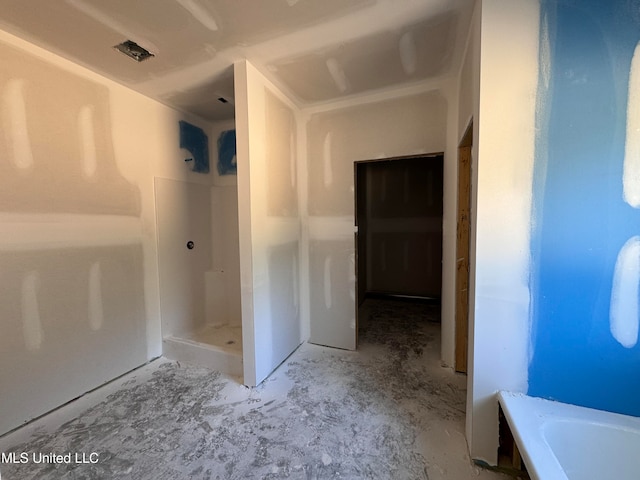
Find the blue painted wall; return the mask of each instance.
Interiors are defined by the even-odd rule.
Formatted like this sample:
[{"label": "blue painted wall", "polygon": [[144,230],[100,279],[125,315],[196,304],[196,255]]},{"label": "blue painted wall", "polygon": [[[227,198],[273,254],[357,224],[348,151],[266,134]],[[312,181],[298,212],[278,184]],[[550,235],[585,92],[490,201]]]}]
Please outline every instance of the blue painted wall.
[{"label": "blue painted wall", "polygon": [[640,38],[640,2],[636,0],[541,0],[541,20],[547,22],[551,47],[549,84],[544,81],[544,68],[539,81],[532,243],[531,299],[532,303],[532,356],[529,369],[529,394],[586,406],[640,416],[640,343],[626,349],[610,333],[609,315],[614,269],[618,252],[628,239],[640,233],[640,211],[623,202],[622,179],[625,142],[629,70],[634,50]]}]

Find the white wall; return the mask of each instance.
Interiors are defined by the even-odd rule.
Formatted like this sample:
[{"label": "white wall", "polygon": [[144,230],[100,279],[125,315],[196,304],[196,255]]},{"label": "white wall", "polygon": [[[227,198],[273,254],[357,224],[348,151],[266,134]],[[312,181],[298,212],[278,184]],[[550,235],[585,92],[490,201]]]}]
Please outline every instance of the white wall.
[{"label": "white wall", "polygon": [[161,354],[153,169],[155,160],[166,161],[176,153],[178,113],[69,62],[0,31],[0,92],[2,131],[0,138],[0,271],[0,319],[2,331],[0,338],[0,434],[68,401]]},{"label": "white wall", "polygon": [[295,106],[247,61],[235,64],[235,87],[237,142],[238,188],[242,309],[244,384],[257,385],[301,343],[301,328],[299,282],[300,237],[301,231],[298,200],[297,113]]},{"label": "white wall", "polygon": [[472,457],[495,464],[497,459],[498,431],[496,390],[526,392],[529,355],[529,243],[535,124],[535,102],[537,89],[539,4],[534,0],[483,0],[482,7],[480,41],[481,52],[479,106],[477,128],[477,154],[474,158],[474,183],[476,187],[475,220],[471,230],[475,230],[475,269],[472,273],[475,295],[471,289],[473,320],[470,336],[473,347],[470,365],[472,373],[469,378],[471,402],[468,413]]}]

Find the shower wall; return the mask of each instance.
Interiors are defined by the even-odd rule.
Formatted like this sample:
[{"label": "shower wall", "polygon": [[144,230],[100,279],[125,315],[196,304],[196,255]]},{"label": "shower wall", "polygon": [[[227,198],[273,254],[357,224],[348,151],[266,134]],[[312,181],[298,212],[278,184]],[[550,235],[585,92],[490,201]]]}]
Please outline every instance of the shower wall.
[{"label": "shower wall", "polygon": [[236,175],[219,175],[216,170],[217,152],[217,138],[222,131],[233,129],[235,123],[231,120],[210,125],[205,122],[197,122],[207,132],[210,156],[210,174],[194,173],[184,159],[192,156],[190,152],[183,150],[174,157],[171,165],[158,165],[156,170],[173,178],[155,177],[160,275],[160,291],[163,337],[193,334],[207,325],[240,325],[239,249]]},{"label": "shower wall", "polygon": [[155,185],[158,231],[158,244],[160,287],[160,299],[163,337],[178,336],[198,330],[206,325],[206,301],[208,297],[206,275],[211,270],[212,244],[211,186],[156,177]]},{"label": "shower wall", "polygon": [[[207,282],[212,283],[207,287],[208,295],[206,308],[208,322],[215,324],[227,324],[233,326],[241,326],[240,270],[238,220],[238,190],[236,173],[220,175],[213,166],[213,185],[211,189],[211,213],[212,243],[213,247],[211,271],[207,276]],[[235,129],[235,121],[230,120],[214,124],[212,128],[212,163],[216,162],[217,149],[215,145],[221,133]]]}]

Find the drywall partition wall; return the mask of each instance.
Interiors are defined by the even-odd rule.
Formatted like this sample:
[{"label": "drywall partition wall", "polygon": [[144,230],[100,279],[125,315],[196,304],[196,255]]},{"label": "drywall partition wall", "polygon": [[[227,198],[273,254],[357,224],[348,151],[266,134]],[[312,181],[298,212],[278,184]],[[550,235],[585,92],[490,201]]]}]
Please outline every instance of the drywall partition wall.
[{"label": "drywall partition wall", "polygon": [[[472,260],[475,253],[475,268],[472,272],[472,287],[476,290],[470,341],[472,349],[470,386],[472,401],[470,442],[472,458],[495,464],[497,460],[498,434],[498,411],[495,392],[502,389],[526,393],[529,355],[529,299],[536,294],[529,289],[529,234],[531,226],[531,191],[534,151],[536,86],[538,69],[538,30],[539,4],[531,0],[483,0],[482,5],[479,111],[473,121],[478,128],[477,154],[472,180],[476,187],[475,206],[475,252],[472,245]],[[503,48],[506,40],[510,48]]]},{"label": "drywall partition wall", "polygon": [[165,148],[162,133],[150,119],[171,116],[171,110],[54,55],[0,31],[0,123],[0,271],[0,387],[0,435],[136,367],[161,353],[152,175],[149,167],[156,150]]},{"label": "drywall partition wall", "polygon": [[444,151],[446,142],[447,100],[437,91],[428,91],[383,99],[339,108],[309,112],[306,124],[307,150],[307,184],[309,280],[310,342],[354,350],[356,339],[355,304],[354,199],[354,162],[358,161],[424,153]]},{"label": "drywall partition wall", "polygon": [[640,13],[637,2],[584,0],[575,6],[564,1],[541,1],[540,72],[538,87],[538,128],[534,195],[535,217],[531,247],[533,269],[531,273],[532,307],[531,362],[529,366],[529,394],[589,407],[640,416],[640,347],[638,343],[640,264],[639,260],[640,122]]},{"label": "drywall partition wall", "polygon": [[[471,447],[472,434],[474,371],[473,367],[474,347],[474,338],[475,252],[475,217],[474,213],[477,208],[476,195],[477,191],[478,151],[477,127],[479,115],[480,38],[481,2],[477,2],[474,9],[458,83],[458,111],[456,131],[456,152],[470,125],[473,121],[472,136],[470,198],[471,208],[469,258],[468,310],[467,393],[465,428],[467,438]],[[450,358],[449,365],[453,365],[455,352],[455,345],[451,342],[451,351],[444,353],[446,346],[443,341],[443,358]],[[456,175],[455,193],[457,197],[458,183],[458,175]],[[458,238],[456,224],[455,238],[456,243]],[[445,302],[443,298],[443,317],[444,315]],[[458,223],[456,214],[454,222]],[[443,296],[446,291],[443,287]],[[457,250],[455,259],[457,263]],[[446,328],[443,322],[443,330]]]},{"label": "drywall partition wall", "polygon": [[257,385],[301,343],[298,270],[301,228],[297,196],[297,124],[295,107],[247,61],[235,64],[235,86],[240,250],[244,374],[244,384]]}]

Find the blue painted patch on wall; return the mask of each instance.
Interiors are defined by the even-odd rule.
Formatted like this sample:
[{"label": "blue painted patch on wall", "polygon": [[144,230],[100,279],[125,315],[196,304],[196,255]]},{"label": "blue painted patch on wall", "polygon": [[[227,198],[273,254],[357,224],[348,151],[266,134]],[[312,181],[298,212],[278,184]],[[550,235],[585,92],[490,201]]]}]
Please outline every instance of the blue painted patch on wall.
[{"label": "blue painted patch on wall", "polygon": [[193,156],[192,171],[199,173],[209,173],[210,169],[209,164],[209,160],[208,137],[202,129],[185,121],[179,121],[180,137],[180,148],[187,149]]}]

